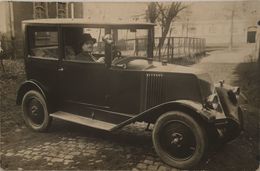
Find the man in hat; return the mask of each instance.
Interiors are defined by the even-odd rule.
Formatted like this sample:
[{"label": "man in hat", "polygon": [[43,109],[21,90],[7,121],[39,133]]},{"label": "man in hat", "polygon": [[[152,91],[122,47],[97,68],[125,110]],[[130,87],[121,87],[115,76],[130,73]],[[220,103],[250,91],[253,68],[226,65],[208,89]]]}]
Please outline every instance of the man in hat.
[{"label": "man in hat", "polygon": [[81,49],[82,51],[77,55],[76,56],[76,60],[85,60],[83,61],[91,62],[104,63],[104,57],[98,58],[96,57],[92,54],[93,50],[93,46],[96,42],[96,39],[91,37],[91,35],[87,33],[88,34],[83,34],[82,39],[80,45],[81,45]]}]

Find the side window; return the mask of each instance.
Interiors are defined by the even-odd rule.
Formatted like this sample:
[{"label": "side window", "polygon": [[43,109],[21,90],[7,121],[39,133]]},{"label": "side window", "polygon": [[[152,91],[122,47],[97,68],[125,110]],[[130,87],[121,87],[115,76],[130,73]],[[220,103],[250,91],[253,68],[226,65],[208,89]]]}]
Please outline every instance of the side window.
[{"label": "side window", "polygon": [[102,38],[104,35],[104,28],[90,28],[70,27],[66,27],[68,28],[64,28],[63,34],[64,44],[64,48],[65,60],[75,61],[79,61],[91,63],[104,63],[105,53],[105,46],[103,40],[102,42]]},{"label": "side window", "polygon": [[117,49],[121,51],[122,56],[140,56],[147,57],[147,49],[148,43],[147,45],[148,39],[147,40],[148,30],[146,29],[117,29],[112,32],[116,47],[117,47]]},{"label": "side window", "polygon": [[48,29],[44,28],[46,29],[31,29],[29,35],[29,42],[30,40],[29,49],[29,55],[34,57],[43,58],[58,58],[59,56],[58,49],[59,51],[58,37],[58,33],[57,29]]}]

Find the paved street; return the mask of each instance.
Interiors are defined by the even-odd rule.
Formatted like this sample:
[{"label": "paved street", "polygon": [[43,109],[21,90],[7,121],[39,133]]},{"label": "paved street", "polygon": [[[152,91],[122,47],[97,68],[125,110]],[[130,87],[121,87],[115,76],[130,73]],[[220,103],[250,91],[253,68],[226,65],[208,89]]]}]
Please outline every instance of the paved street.
[{"label": "paved street", "polygon": [[235,86],[240,86],[235,82],[238,80],[238,76],[235,70],[239,64],[244,63],[250,62],[251,58],[250,59],[250,55],[252,51],[252,46],[248,46],[239,48],[235,48],[235,49],[231,51],[227,49],[214,51],[208,53],[208,57],[202,58],[200,62],[192,66],[193,67],[198,68],[204,70],[208,72],[212,78],[214,82],[218,82],[220,80],[225,80],[226,83]]},{"label": "paved street", "polygon": [[[110,133],[59,120],[54,120],[49,133],[36,133],[31,131],[22,124],[19,123],[19,119],[15,120],[12,118],[21,116],[21,111],[19,107],[14,106],[15,91],[10,98],[13,104],[9,104],[9,107],[2,110],[1,119],[1,167],[7,169],[16,169],[21,170],[26,169],[43,169],[47,170],[56,169],[62,170],[71,169],[91,169],[136,170],[158,170],[162,171],[171,170],[177,170],[166,165],[159,160],[152,146],[151,131],[144,131],[146,125],[142,123],[138,123],[130,125],[119,131]],[[258,110],[256,109],[246,106],[248,116],[245,118],[247,123],[246,130],[241,136],[232,142],[224,146],[197,167],[196,169],[229,170],[254,170],[258,162],[256,158],[257,141],[255,137],[257,137],[257,122],[250,122],[257,119],[250,115]],[[234,52],[220,51],[212,52],[198,64],[191,67],[203,69],[209,72],[215,82],[224,78],[228,84],[235,85],[239,85],[236,69],[240,63],[248,61],[248,55],[251,49],[238,49]],[[232,60],[228,59],[231,55]]]}]

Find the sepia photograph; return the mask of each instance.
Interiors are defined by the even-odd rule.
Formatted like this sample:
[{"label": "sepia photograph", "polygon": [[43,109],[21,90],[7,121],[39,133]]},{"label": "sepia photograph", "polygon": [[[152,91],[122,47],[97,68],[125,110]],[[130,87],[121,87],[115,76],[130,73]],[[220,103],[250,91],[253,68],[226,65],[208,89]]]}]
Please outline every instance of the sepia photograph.
[{"label": "sepia photograph", "polygon": [[0,171],[9,170],[109,170],[156,171],[200,170],[247,171],[260,170],[260,0],[226,0],[134,1],[127,0],[109,1],[101,0],[97,1],[61,0],[8,1],[0,0]]}]

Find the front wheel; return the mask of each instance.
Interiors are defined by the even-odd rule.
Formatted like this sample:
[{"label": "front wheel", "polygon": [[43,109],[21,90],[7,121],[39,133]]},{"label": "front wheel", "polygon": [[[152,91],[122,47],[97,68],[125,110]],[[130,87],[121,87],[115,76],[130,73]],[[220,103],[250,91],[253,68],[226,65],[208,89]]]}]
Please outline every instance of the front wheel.
[{"label": "front wheel", "polygon": [[24,96],[22,102],[23,118],[27,126],[32,129],[39,132],[43,132],[47,130],[49,127],[51,123],[52,119],[49,115],[47,108],[47,106],[45,100],[42,95],[38,92],[33,90],[29,90]]},{"label": "front wheel", "polygon": [[205,131],[203,126],[198,123],[194,118],[185,113],[177,111],[173,111],[164,114],[158,118],[153,130],[153,142],[155,150],[161,159],[167,164],[177,168],[185,169],[190,168],[198,164],[202,159],[206,152],[207,146],[207,139]]}]

